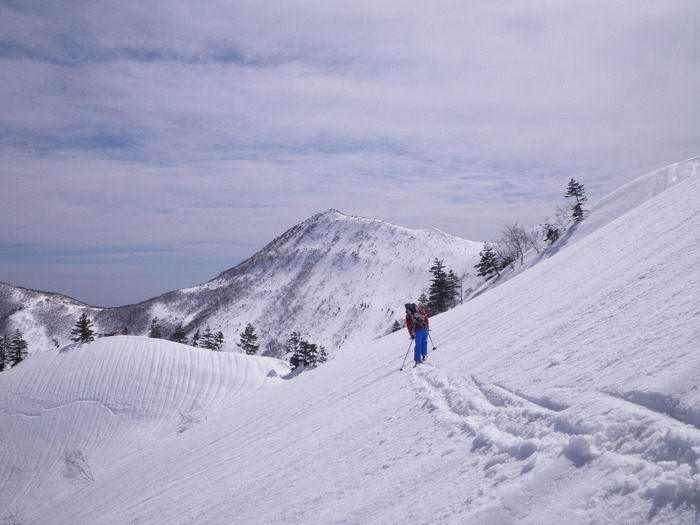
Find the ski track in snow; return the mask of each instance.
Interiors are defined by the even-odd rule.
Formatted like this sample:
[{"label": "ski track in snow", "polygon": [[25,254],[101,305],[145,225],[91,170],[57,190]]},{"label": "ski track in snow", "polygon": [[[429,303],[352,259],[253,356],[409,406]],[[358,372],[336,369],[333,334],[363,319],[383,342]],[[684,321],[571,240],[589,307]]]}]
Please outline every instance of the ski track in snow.
[{"label": "ski track in snow", "polygon": [[[700,502],[700,487],[696,476],[700,454],[700,431],[696,426],[679,421],[666,413],[649,409],[645,406],[600,392],[587,391],[573,396],[585,399],[586,406],[603,407],[605,411],[599,419],[582,420],[580,416],[586,407],[552,407],[550,402],[536,402],[530,397],[495,384],[485,384],[473,377],[469,380],[442,370],[438,367],[426,363],[413,370],[419,394],[425,398],[423,408],[434,413],[437,420],[452,427],[454,433],[466,433],[473,437],[472,449],[490,456],[486,466],[511,461],[522,461],[521,474],[530,471],[536,462],[536,454],[563,455],[578,467],[600,456],[603,450],[634,469],[655,471],[654,482],[668,486],[669,495],[678,501]],[[672,462],[675,471],[672,477],[665,473]],[[643,438],[638,441],[630,441],[629,436]]]}]

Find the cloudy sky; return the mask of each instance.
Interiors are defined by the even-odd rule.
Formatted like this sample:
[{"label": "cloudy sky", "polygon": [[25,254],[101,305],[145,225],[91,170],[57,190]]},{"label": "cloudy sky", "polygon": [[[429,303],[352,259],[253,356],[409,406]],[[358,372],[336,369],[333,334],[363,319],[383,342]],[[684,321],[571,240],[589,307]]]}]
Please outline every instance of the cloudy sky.
[{"label": "cloudy sky", "polygon": [[700,154],[700,3],[696,0],[505,0],[499,1],[399,0],[189,0],[0,0],[0,282],[63,293],[94,305],[113,306],[141,301],[167,291],[204,282],[255,253],[276,236],[314,214],[334,207],[347,214],[377,218],[410,228],[435,227],[477,242],[496,239],[507,221],[534,226],[553,214],[571,177],[585,184],[591,202],[646,172]]}]

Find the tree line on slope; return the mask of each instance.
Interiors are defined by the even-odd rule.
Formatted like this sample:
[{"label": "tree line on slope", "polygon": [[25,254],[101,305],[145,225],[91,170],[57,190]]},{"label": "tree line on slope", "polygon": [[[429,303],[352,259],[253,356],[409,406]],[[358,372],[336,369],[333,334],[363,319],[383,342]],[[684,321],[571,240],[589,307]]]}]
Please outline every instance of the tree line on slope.
[{"label": "tree line on slope", "polygon": [[[299,367],[314,367],[327,361],[327,353],[324,347],[304,340],[299,332],[293,332],[285,343],[285,350],[287,354],[291,354],[289,358],[289,363],[293,370]],[[198,329],[189,341],[186,333],[180,323],[168,340],[196,347],[201,347],[216,351],[220,350],[223,344],[224,338],[222,331],[215,334],[208,326],[202,336]],[[253,325],[249,322],[243,331],[237,344],[247,355],[256,355],[259,350],[258,338]],[[91,327],[92,323],[86,314],[82,314],[71,334],[74,335],[73,342],[89,342],[94,340],[94,331]],[[149,337],[160,339],[162,334],[158,318],[154,318],[150,326]]]},{"label": "tree line on slope", "polygon": [[[315,367],[327,361],[328,355],[324,347],[307,341],[302,338],[300,333],[295,331],[290,336],[285,343],[285,353],[289,355],[288,362],[293,371],[300,367],[308,368]],[[224,341],[224,337],[221,331],[214,333],[210,327],[206,328],[203,335],[198,329],[190,340],[180,323],[168,340],[191,346],[204,348],[220,352]],[[0,338],[0,372],[10,367],[15,366],[27,356],[28,345],[21,332],[17,330],[15,336],[11,338],[6,335]],[[75,343],[88,343],[94,341],[96,337],[109,337],[117,334],[106,334],[98,335],[93,327],[93,323],[86,313],[82,313],[71,331],[71,340]],[[258,338],[253,325],[248,322],[236,345],[248,355],[256,355],[259,350]],[[151,323],[148,336],[157,339],[162,339],[161,327],[158,318],[154,318]],[[121,335],[128,335],[128,330],[124,330]]]},{"label": "tree line on slope", "polygon": [[[484,277],[486,281],[500,277],[502,272],[517,261],[524,265],[524,255],[530,248],[540,253],[540,242],[545,241],[551,246],[567,231],[571,223],[577,224],[584,219],[587,213],[583,206],[587,200],[584,185],[571,178],[564,197],[569,200],[567,205],[558,207],[554,218],[547,221],[540,231],[533,229],[528,230],[517,224],[506,224],[502,231],[502,236],[496,243],[485,243],[484,248],[480,253],[480,261],[475,267],[477,276]],[[422,293],[417,302],[418,306],[424,309],[430,317],[448,310],[462,302],[463,294],[461,281],[452,270],[447,270],[442,260],[435,258],[429,272],[432,276],[428,293]],[[393,332],[400,330],[406,323],[396,320],[391,328]]]},{"label": "tree line on slope", "polygon": [[[285,343],[285,352],[290,355],[289,363],[293,370],[302,366],[307,368],[317,366],[327,361],[327,353],[324,347],[304,340],[299,332],[293,332]],[[196,347],[201,347],[216,351],[220,350],[225,340],[222,332],[214,333],[208,326],[202,335],[198,329],[190,340],[180,323],[168,340]],[[96,334],[92,328],[92,322],[84,312],[76,323],[71,333],[74,342],[90,342],[94,340]],[[236,345],[248,355],[256,355],[259,350],[258,338],[253,325],[248,322]],[[158,318],[154,318],[150,326],[149,337],[158,339],[162,338],[161,329]]]},{"label": "tree line on slope", "polygon": [[583,206],[587,200],[584,185],[572,178],[567,187],[567,191],[564,196],[568,200],[566,205],[558,207],[554,218],[544,223],[541,231],[533,229],[528,230],[517,224],[506,224],[502,231],[502,237],[494,243],[485,243],[484,248],[480,253],[480,261],[475,267],[477,271],[477,276],[484,277],[486,281],[500,278],[502,272],[519,260],[521,266],[524,262],[524,254],[530,247],[540,254],[540,242],[544,241],[551,246],[569,229],[572,222],[575,226],[585,218],[587,211]]},{"label": "tree line on slope", "polygon": [[[198,329],[189,340],[181,322],[167,340],[189,345],[195,347],[200,347],[216,351],[222,348],[224,341],[224,334],[220,331],[216,333],[208,326],[202,334]],[[92,342],[95,339],[96,333],[93,328],[92,320],[84,312],[77,321],[71,332],[73,342],[80,343]],[[156,339],[162,339],[162,328],[157,317],[151,321],[149,329],[148,337]],[[128,329],[124,329],[121,335],[129,335]],[[105,337],[113,336],[117,333],[111,333],[102,335]]]}]

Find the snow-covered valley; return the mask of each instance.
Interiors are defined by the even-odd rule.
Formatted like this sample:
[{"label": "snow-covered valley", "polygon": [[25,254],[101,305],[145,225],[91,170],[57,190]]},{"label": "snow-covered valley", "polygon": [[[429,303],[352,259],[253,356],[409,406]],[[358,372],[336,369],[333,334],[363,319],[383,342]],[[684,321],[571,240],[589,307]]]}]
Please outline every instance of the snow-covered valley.
[{"label": "snow-covered valley", "polygon": [[[0,456],[0,501],[6,501],[3,522],[48,524],[179,523],[332,524],[442,523],[531,524],[697,524],[700,516],[700,240],[700,161],[695,159],[643,177],[593,206],[589,217],[548,254],[530,255],[531,267],[472,300],[431,320],[433,350],[426,364],[399,371],[410,342],[405,330],[368,343],[346,343],[327,364],[286,381],[283,363],[272,359],[215,353],[156,340],[124,336],[37,354],[0,376],[0,438],[5,445]],[[66,457],[78,449],[93,479],[66,476]]]}]

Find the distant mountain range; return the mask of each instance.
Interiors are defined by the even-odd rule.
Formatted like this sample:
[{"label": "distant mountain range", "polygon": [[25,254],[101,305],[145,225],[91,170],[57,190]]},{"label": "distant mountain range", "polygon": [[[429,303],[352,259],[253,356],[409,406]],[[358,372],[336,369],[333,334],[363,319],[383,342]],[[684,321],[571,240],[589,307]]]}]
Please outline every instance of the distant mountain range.
[{"label": "distant mountain range", "polygon": [[318,214],[290,229],[247,260],[204,284],[167,293],[137,304],[113,308],[96,308],[59,294],[35,291],[0,283],[0,333],[12,334],[19,329],[29,344],[29,354],[65,345],[70,342],[70,331],[83,311],[91,318],[97,332],[103,334],[128,332],[133,335],[146,335],[153,319],[158,318],[164,339],[168,337],[180,323],[189,336],[208,327],[225,335],[225,349],[235,350],[239,335],[249,322],[253,325],[259,338],[262,355],[280,355],[284,342],[294,330],[308,340],[323,346],[331,353],[346,345],[367,343],[389,332],[394,322],[403,318],[403,303],[416,300],[430,284],[429,268],[436,257],[462,279],[463,293],[465,297],[483,282],[473,272],[484,244],[458,238],[436,229],[410,230],[379,220],[346,215],[336,210]]}]

